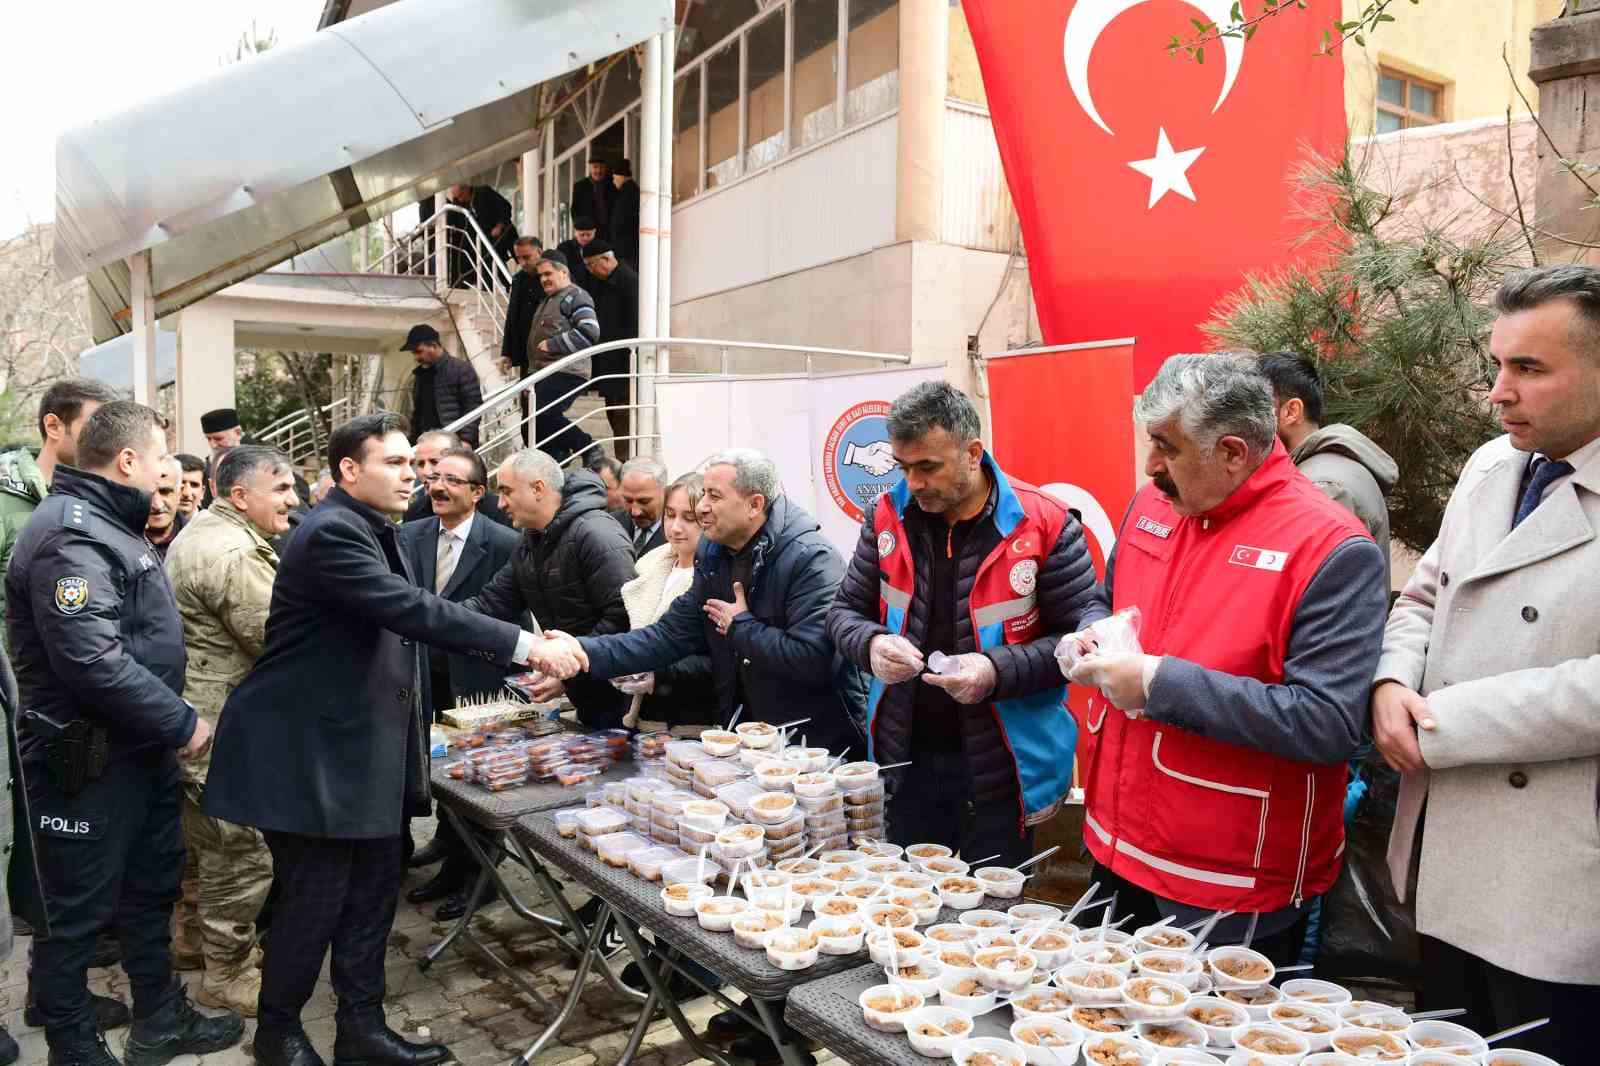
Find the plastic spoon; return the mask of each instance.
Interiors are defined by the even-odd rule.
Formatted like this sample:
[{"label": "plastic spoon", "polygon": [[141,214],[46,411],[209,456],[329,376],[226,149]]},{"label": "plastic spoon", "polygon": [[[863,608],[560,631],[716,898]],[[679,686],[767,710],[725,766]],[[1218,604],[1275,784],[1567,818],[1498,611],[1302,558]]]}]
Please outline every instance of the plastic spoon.
[{"label": "plastic spoon", "polygon": [[1467,1008],[1450,1008],[1413,1013],[1408,1015],[1413,1021],[1434,1020],[1439,1020],[1467,1014]]},{"label": "plastic spoon", "polygon": [[1055,845],[1025,861],[1015,868],[1020,870],[1032,865],[1050,856],[1060,849],[1060,845]]},{"label": "plastic spoon", "polygon": [[1241,944],[1244,949],[1249,949],[1257,928],[1259,917],[1259,912],[1253,912]]},{"label": "plastic spoon", "polygon": [[1492,1044],[1546,1025],[1552,1020],[1549,1016],[1535,1020],[1499,1031],[1484,1038],[1485,1043]]},{"label": "plastic spoon", "polygon": [[1101,888],[1100,883],[1096,881],[1091,883],[1086,891],[1068,912],[1064,919],[1069,924],[1082,911],[1094,903],[1096,894]]}]

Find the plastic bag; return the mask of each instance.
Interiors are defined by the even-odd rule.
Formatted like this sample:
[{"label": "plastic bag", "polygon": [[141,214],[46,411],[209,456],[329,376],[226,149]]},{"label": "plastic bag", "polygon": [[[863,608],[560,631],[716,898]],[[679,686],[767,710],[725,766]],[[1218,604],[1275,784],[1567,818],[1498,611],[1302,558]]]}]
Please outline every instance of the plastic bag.
[{"label": "plastic bag", "polygon": [[1126,653],[1142,654],[1139,636],[1143,615],[1137,606],[1131,606],[1093,623],[1078,634],[1065,635],[1058,644],[1055,655],[1062,674],[1066,677],[1084,656],[1078,652],[1076,636],[1087,636],[1095,648],[1090,654]]}]

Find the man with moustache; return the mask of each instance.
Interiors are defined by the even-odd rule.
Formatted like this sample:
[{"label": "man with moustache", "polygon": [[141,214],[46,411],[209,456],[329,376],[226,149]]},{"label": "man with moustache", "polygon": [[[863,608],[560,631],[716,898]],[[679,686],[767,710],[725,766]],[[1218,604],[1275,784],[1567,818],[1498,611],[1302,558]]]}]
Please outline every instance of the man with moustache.
[{"label": "man with moustache", "polygon": [[152,497],[150,510],[145,527],[145,538],[155,550],[158,557],[164,561],[168,550],[185,523],[178,512],[178,506],[182,469],[175,457],[168,456],[164,461],[160,480]]},{"label": "man with moustache", "polygon": [[[487,469],[479,454],[460,446],[445,449],[437,458],[426,490],[434,515],[402,524],[399,538],[417,585],[459,603],[479,594],[490,579],[509,561],[520,539],[512,529],[487,520],[481,507],[487,491]],[[444,899],[434,914],[438,921],[457,919],[467,908],[466,892],[473,870],[469,854],[447,820],[441,819],[434,839],[411,856],[406,865],[415,869],[444,860],[438,876],[407,893],[408,901],[419,904]],[[504,671],[483,659],[430,647],[424,679],[425,701],[437,722],[439,714],[469,699],[491,695],[503,688]]]},{"label": "man with moustache", "polygon": [[[278,559],[271,542],[289,530],[289,517],[298,504],[289,456],[271,447],[243,445],[227,450],[217,465],[218,498],[176,537],[164,563],[181,616],[187,653],[184,696],[215,731],[225,700],[261,655]],[[204,968],[196,1001],[254,1018],[260,986],[255,925],[272,880],[271,856],[258,830],[201,814],[209,760],[203,755],[185,763],[182,819],[186,849],[182,898],[174,916],[174,959],[179,968]]]}]

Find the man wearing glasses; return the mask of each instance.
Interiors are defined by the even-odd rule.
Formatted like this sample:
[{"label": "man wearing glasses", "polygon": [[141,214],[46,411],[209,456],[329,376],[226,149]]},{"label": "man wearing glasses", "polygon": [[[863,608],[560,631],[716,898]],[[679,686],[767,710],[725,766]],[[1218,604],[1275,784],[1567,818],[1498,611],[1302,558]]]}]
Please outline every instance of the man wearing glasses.
[{"label": "man wearing glasses", "polygon": [[[412,464],[418,478],[411,499],[403,518],[405,523],[428,519],[435,514],[431,491],[441,457],[448,449],[464,447],[463,442],[456,434],[443,430],[432,430],[420,435],[415,444]],[[508,529],[511,524],[509,518],[500,506],[496,494],[486,493],[477,503],[477,513]]]},{"label": "man wearing glasses", "polygon": [[[477,510],[487,491],[487,472],[482,458],[469,448],[456,446],[444,448],[431,463],[425,489],[434,516],[403,523],[398,534],[401,550],[407,554],[410,571],[420,586],[456,603],[476,595],[510,558],[520,538],[512,529],[488,520]],[[435,839],[409,857],[408,866],[420,867],[444,860],[438,876],[406,894],[413,904],[444,900],[437,912],[438,920],[450,920],[464,913],[472,866],[465,848],[442,820]],[[430,700],[434,719],[466,698],[496,693],[503,685],[503,671],[493,663],[473,656],[429,648],[423,700]]]}]

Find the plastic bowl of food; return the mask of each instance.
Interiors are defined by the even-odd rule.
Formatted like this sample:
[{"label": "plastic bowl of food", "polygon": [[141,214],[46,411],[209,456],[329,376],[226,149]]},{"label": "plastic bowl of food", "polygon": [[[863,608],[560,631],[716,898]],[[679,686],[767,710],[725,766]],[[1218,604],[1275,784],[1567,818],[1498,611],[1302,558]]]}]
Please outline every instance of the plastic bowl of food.
[{"label": "plastic bowl of food", "polygon": [[996,1003],[995,994],[984,986],[976,976],[965,976],[959,973],[946,973],[941,975],[939,987],[939,998],[942,1005],[960,1010],[970,1015],[976,1015],[990,1010]]},{"label": "plastic bowl of food", "polygon": [[1124,1009],[1135,1022],[1150,1022],[1173,1021],[1182,1018],[1191,996],[1190,992],[1181,984],[1169,980],[1140,976],[1126,981],[1122,989]]},{"label": "plastic bowl of food", "polygon": [[774,747],[780,734],[776,726],[763,722],[746,722],[738,725],[735,729],[741,744],[745,749],[764,750]]},{"label": "plastic bowl of food", "polygon": [[1238,989],[1257,988],[1270,983],[1276,974],[1275,966],[1266,956],[1246,948],[1235,946],[1226,946],[1211,949],[1205,957],[1216,988],[1223,991]]},{"label": "plastic bowl of food", "polygon": [[1058,987],[1036,985],[1012,996],[1011,1005],[1015,1017],[1020,1018],[1044,1016],[1065,1019],[1074,1003],[1069,993]]},{"label": "plastic bowl of food", "polygon": [[992,1037],[979,1037],[957,1042],[952,1053],[956,1066],[1027,1066],[1026,1052],[1011,1041]]},{"label": "plastic bowl of food", "polygon": [[1027,1017],[1020,1017],[1011,1024],[1009,1031],[1011,1040],[1022,1049],[1030,1066],[1062,1066],[1076,1062],[1084,1037],[1083,1031],[1063,1018],[1044,1015],[1032,1015]]},{"label": "plastic bowl of food", "polygon": [[767,825],[780,825],[790,820],[796,811],[797,803],[795,796],[789,793],[769,791],[759,794],[750,801],[749,814],[752,821]]},{"label": "plastic bowl of food", "polygon": [[936,920],[942,908],[941,900],[937,893],[929,890],[893,893],[889,898],[890,903],[906,907],[914,912],[917,925],[928,925]]},{"label": "plastic bowl of food", "polygon": [[1222,990],[1214,988],[1208,993],[1244,1007],[1251,1021],[1265,1022],[1268,1009],[1273,1005],[1283,1000],[1282,992],[1274,985],[1266,985],[1255,988]]},{"label": "plastic bowl of food", "polygon": [[699,899],[695,905],[695,912],[701,927],[711,932],[726,932],[730,930],[734,919],[750,908],[749,902],[742,897],[732,896],[712,896]]},{"label": "plastic bowl of food", "polygon": [[1304,1035],[1310,1044],[1312,1051],[1324,1051],[1330,1048],[1333,1034],[1343,1026],[1335,1011],[1299,1000],[1286,1000],[1268,1007],[1266,1023]]},{"label": "plastic bowl of food", "polygon": [[1353,1001],[1352,995],[1345,987],[1329,981],[1302,978],[1285,981],[1280,987],[1285,998],[1328,1008],[1336,1011],[1340,1007]]},{"label": "plastic bowl of food", "polygon": [[1473,1030],[1465,1026],[1445,1021],[1425,1020],[1413,1023],[1406,1031],[1405,1036],[1415,1050],[1421,1052],[1440,1052],[1446,1049],[1458,1058],[1479,1059],[1488,1054],[1489,1048],[1484,1039]]},{"label": "plastic bowl of food", "polygon": [[978,969],[979,979],[990,990],[998,992],[1016,992],[1028,988],[1037,967],[1037,960],[1032,954],[1013,947],[993,947],[974,952],[974,960]]},{"label": "plastic bowl of food", "polygon": [[784,925],[793,925],[800,921],[804,913],[804,900],[789,893],[784,896],[764,898],[752,905],[757,909],[778,916]]},{"label": "plastic bowl of food", "polygon": [[1059,922],[1063,916],[1061,909],[1047,904],[1026,903],[1010,906],[1008,913],[1014,927],[1047,925]]},{"label": "plastic bowl of food", "polygon": [[1012,899],[1020,897],[1026,877],[1020,870],[1004,867],[983,867],[973,871],[972,876],[982,884],[987,894],[998,899]]},{"label": "plastic bowl of food", "polygon": [[1132,1035],[1135,1023],[1129,1018],[1120,1005],[1114,1006],[1094,1006],[1077,1004],[1068,1013],[1068,1019],[1087,1033],[1125,1033]]},{"label": "plastic bowl of food", "polygon": [[1370,1001],[1353,1001],[1336,1009],[1343,1026],[1382,1032],[1403,1034],[1414,1023],[1406,1013],[1390,1006]]},{"label": "plastic bowl of food", "polygon": [[865,940],[871,960],[881,967],[887,968],[915,964],[928,955],[928,943],[923,936],[912,929],[904,928],[890,930],[881,928],[875,928],[869,925]]},{"label": "plastic bowl of food", "polygon": [[832,771],[841,789],[852,789],[861,787],[879,779],[879,768],[877,763],[869,761],[858,761],[843,764]]},{"label": "plastic bowl of food", "polygon": [[1558,1062],[1543,1055],[1528,1051],[1513,1049],[1495,1049],[1487,1061],[1486,1066],[1562,1066]]},{"label": "plastic bowl of food", "polygon": [[1035,955],[1041,968],[1052,971],[1056,970],[1071,961],[1070,956],[1073,943],[1069,937],[1063,933],[1046,928],[1042,930],[1033,930],[1016,934],[1021,937],[1023,946]]},{"label": "plastic bowl of food", "polygon": [[807,771],[799,774],[793,779],[792,786],[797,797],[808,798],[819,798],[834,794],[837,790],[835,778],[831,773],[820,771]]},{"label": "plastic bowl of food", "polygon": [[1122,988],[1126,980],[1124,975],[1112,968],[1085,963],[1072,963],[1056,971],[1054,978],[1056,985],[1069,993],[1076,1004],[1091,1006],[1119,1006],[1122,1001]]},{"label": "plastic bowl of food", "polygon": [[934,877],[939,878],[950,876],[966,876],[970,871],[970,866],[958,858],[935,858],[926,860],[919,865],[923,872]]},{"label": "plastic bowl of food", "polygon": [[1152,1066],[1217,1066],[1218,1060],[1208,1052],[1192,1048],[1164,1048],[1157,1050]]},{"label": "plastic bowl of food", "polygon": [[714,895],[714,890],[708,885],[689,883],[672,884],[661,890],[660,897],[664,908],[668,914],[678,917],[696,917],[696,903]]},{"label": "plastic bowl of food", "polygon": [[738,825],[721,830],[716,834],[715,841],[725,857],[732,859],[750,858],[765,849],[765,835],[761,827],[753,825]]},{"label": "plastic bowl of food", "polygon": [[914,891],[929,890],[934,888],[937,882],[935,878],[919,872],[911,871],[899,871],[886,876],[883,882],[895,889]]},{"label": "plastic bowl of food", "polygon": [[731,929],[736,943],[742,947],[754,950],[765,950],[766,938],[769,933],[784,926],[784,921],[780,915],[758,909],[749,909],[733,918]]},{"label": "plastic bowl of food", "polygon": [[[719,758],[726,758],[735,755],[740,747],[740,738],[738,734],[727,730],[713,729],[700,732],[700,744],[706,753]],[[669,749],[669,760],[673,754]],[[680,759],[679,765],[683,765]]]},{"label": "plastic bowl of food", "polygon": [[979,929],[1000,929],[1009,930],[1011,922],[1008,915],[1001,911],[984,909],[967,911],[958,918],[959,924]]},{"label": "plastic bowl of food", "polygon": [[1206,1048],[1208,1041],[1207,1034],[1199,1025],[1185,1018],[1162,1022],[1139,1022],[1135,1028],[1135,1034],[1141,1040],[1159,1049],[1191,1048],[1196,1050]]},{"label": "plastic bowl of food", "polygon": [[818,899],[812,902],[812,909],[818,918],[865,920],[861,901],[846,896],[835,895],[830,897]]},{"label": "plastic bowl of food", "polygon": [[801,770],[796,764],[772,760],[757,763],[755,770],[756,779],[763,789],[776,792],[791,791],[796,779],[800,776]]},{"label": "plastic bowl of food", "polygon": [[942,967],[930,956],[915,964],[885,970],[885,974],[890,983],[914,989],[927,999],[931,999],[938,994],[940,983],[942,979]]},{"label": "plastic bowl of food", "polygon": [[925,1004],[924,997],[913,990],[891,984],[880,984],[864,990],[858,998],[867,1025],[876,1030],[888,1033],[904,1033],[908,1022]]},{"label": "plastic bowl of food", "polygon": [[941,923],[929,927],[926,934],[930,940],[943,944],[961,944],[971,946],[976,944],[983,930],[978,927],[961,923]]},{"label": "plastic bowl of food", "polygon": [[842,917],[820,917],[813,920],[808,927],[817,937],[819,953],[826,955],[851,955],[861,950],[866,928],[864,923],[860,918],[846,916]]},{"label": "plastic bowl of food", "polygon": [[913,1049],[925,1057],[938,1059],[951,1057],[956,1042],[968,1038],[973,1031],[973,1019],[958,1009],[938,1005],[927,1005],[912,1013],[905,1025],[905,1033]]},{"label": "plastic bowl of food", "polygon": [[579,827],[578,816],[580,812],[574,809],[568,809],[555,812],[554,817],[558,833],[562,838],[571,839],[577,836]]},{"label": "plastic bowl of food", "polygon": [[1168,951],[1187,952],[1195,946],[1196,942],[1194,935],[1184,930],[1167,926],[1147,926],[1135,931],[1133,940],[1136,951]]},{"label": "plastic bowl of food", "polygon": [[785,896],[792,875],[775,870],[756,870],[748,872],[741,877],[741,885],[747,898],[754,902],[767,898]]},{"label": "plastic bowl of food", "polygon": [[1109,967],[1128,977],[1132,975],[1133,961],[1134,955],[1126,946],[1095,941],[1081,941],[1072,947],[1071,956],[1074,961]]},{"label": "plastic bowl of food", "polygon": [[1164,950],[1149,950],[1135,956],[1133,961],[1135,972],[1141,975],[1169,980],[1181,984],[1192,992],[1197,989],[1205,977],[1203,960],[1194,954]]},{"label": "plastic bowl of food", "polygon": [[1252,1019],[1244,1006],[1216,997],[1193,997],[1185,1009],[1185,1016],[1204,1030],[1208,1044],[1215,1047],[1226,1048],[1232,1047],[1232,1030],[1249,1023]]},{"label": "plastic bowl of food", "polygon": [[870,926],[889,929],[913,929],[917,923],[917,915],[912,909],[893,903],[868,904],[866,911],[866,917]]},{"label": "plastic bowl of food", "polygon": [[1293,1066],[1311,1052],[1310,1042],[1305,1035],[1274,1025],[1259,1023],[1250,1023],[1234,1029],[1231,1034],[1234,1045],[1240,1051],[1262,1060],[1264,1066]]},{"label": "plastic bowl of food", "polygon": [[943,973],[955,973],[965,976],[976,976],[977,971],[972,952],[964,945],[933,945],[931,955],[940,963]]},{"label": "plastic bowl of food", "polygon": [[1401,1033],[1346,1027],[1336,1032],[1333,1037],[1331,1050],[1367,1062],[1402,1062],[1409,1056],[1410,1046]]},{"label": "plastic bowl of food", "polygon": [[728,806],[718,801],[698,799],[682,805],[679,817],[682,825],[706,832],[716,833],[724,828],[729,812]]},{"label": "plastic bowl of food", "polygon": [[807,929],[795,928],[781,928],[768,933],[766,940],[766,952],[769,963],[782,970],[791,971],[806,969],[816,963],[819,953],[819,940],[816,934]]},{"label": "plastic bowl of food", "polygon": [[942,905],[954,910],[969,910],[975,908],[982,902],[984,894],[982,886],[973,878],[962,876],[948,876],[939,880],[935,886]]},{"label": "plastic bowl of food", "polygon": [[1154,1048],[1140,1041],[1130,1033],[1095,1033],[1086,1037],[1082,1049],[1085,1063],[1089,1066],[1150,1066],[1154,1058]]}]

